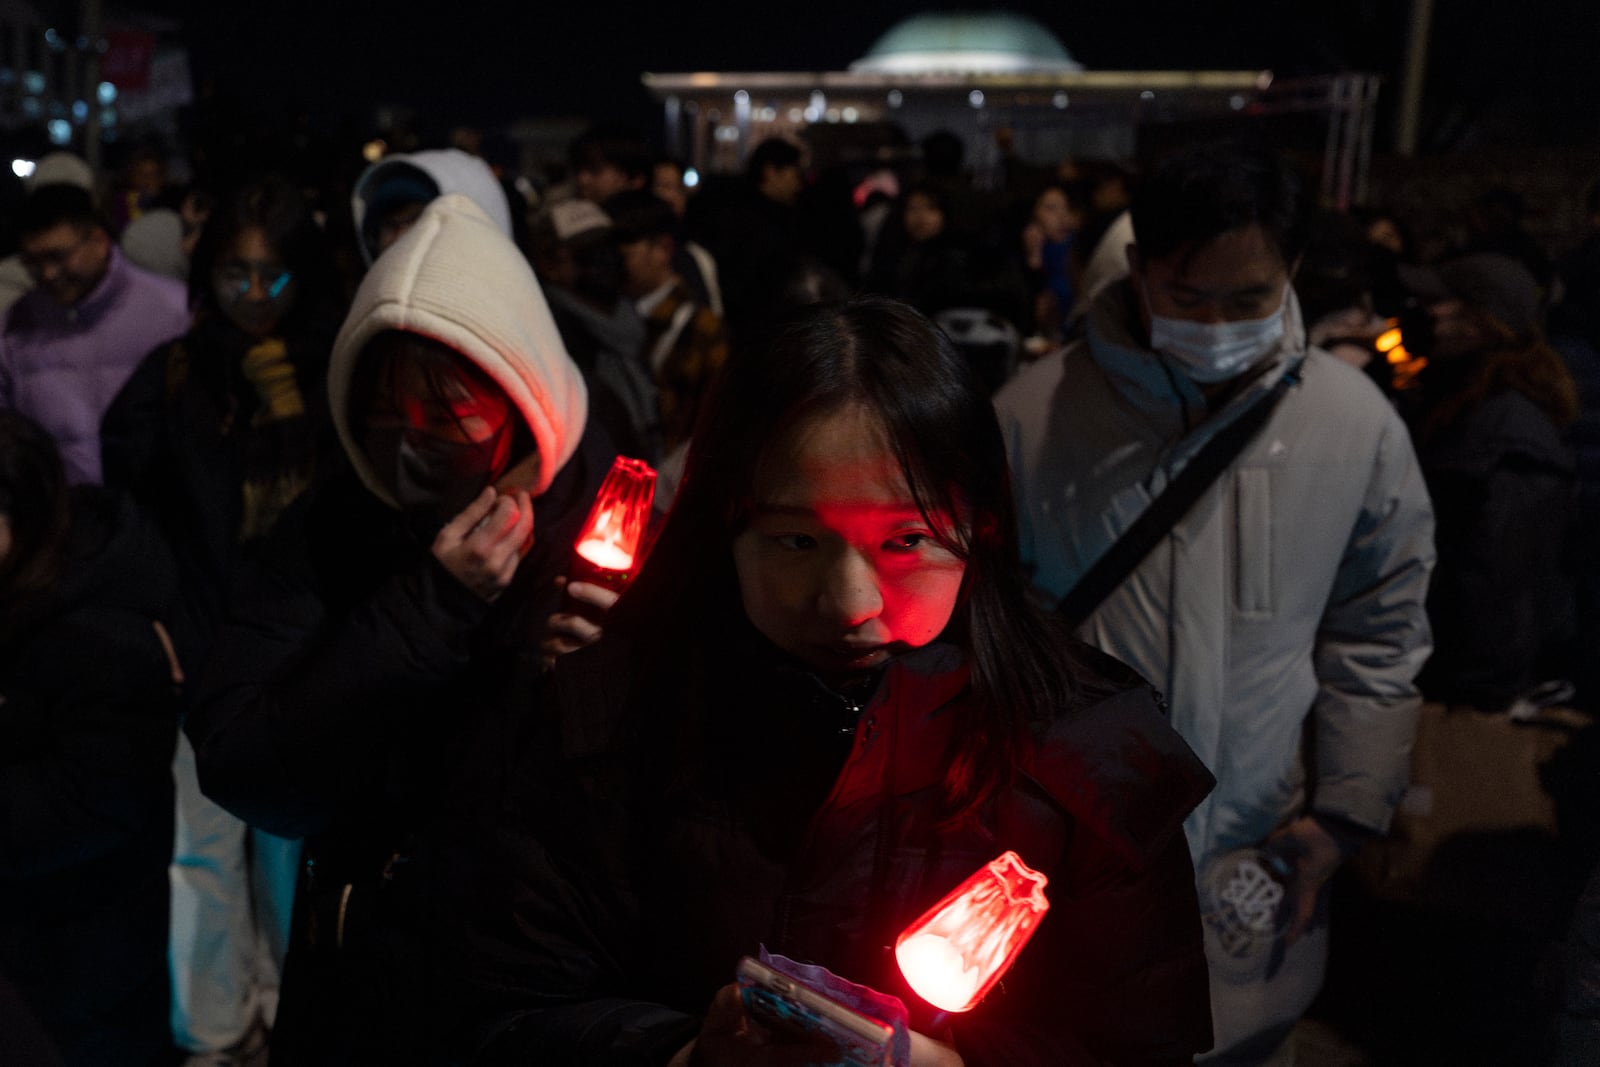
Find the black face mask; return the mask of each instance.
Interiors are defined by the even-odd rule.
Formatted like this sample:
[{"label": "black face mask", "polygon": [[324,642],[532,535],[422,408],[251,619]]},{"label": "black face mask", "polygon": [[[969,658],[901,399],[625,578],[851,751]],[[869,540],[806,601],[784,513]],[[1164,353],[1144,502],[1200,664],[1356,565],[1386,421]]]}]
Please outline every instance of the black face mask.
[{"label": "black face mask", "polygon": [[456,516],[508,467],[512,436],[512,422],[508,419],[494,435],[481,442],[454,442],[402,427],[369,429],[365,436],[366,451],[380,478],[389,487],[402,511],[423,514],[445,523]]}]

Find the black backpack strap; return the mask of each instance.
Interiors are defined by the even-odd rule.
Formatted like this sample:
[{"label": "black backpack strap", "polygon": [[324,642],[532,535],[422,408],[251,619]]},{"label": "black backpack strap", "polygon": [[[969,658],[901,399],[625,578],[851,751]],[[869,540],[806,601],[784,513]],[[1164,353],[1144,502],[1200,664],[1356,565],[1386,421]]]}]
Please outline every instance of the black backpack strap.
[{"label": "black backpack strap", "polygon": [[1264,396],[1206,442],[1169,485],[1063,597],[1056,610],[1074,629],[1081,624],[1134,570],[1236,458],[1261,429],[1289,389],[1300,382],[1300,362],[1291,366]]}]

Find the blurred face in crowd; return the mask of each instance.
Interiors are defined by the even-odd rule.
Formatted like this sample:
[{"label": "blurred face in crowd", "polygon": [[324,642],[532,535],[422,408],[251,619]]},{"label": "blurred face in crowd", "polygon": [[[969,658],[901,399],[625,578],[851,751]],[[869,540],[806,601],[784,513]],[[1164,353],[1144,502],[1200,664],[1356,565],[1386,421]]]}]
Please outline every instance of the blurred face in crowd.
[{"label": "blurred face in crowd", "polygon": [[586,164],[575,172],[574,179],[578,197],[599,204],[619,192],[642,187],[643,179],[630,176],[615,164],[601,161]]},{"label": "blurred face in crowd", "polygon": [[99,227],[62,223],[50,229],[23,237],[19,244],[20,258],[36,284],[62,307],[74,306],[93,291],[103,278],[109,266],[110,254],[110,237]]},{"label": "blurred face in crowd", "polygon": [[1368,241],[1397,255],[1404,254],[1404,241],[1394,221],[1387,218],[1377,218],[1367,227],[1366,236]]},{"label": "blurred face in crowd", "polygon": [[1432,328],[1432,339],[1426,355],[1442,360],[1470,355],[1490,347],[1496,338],[1488,325],[1462,299],[1452,298],[1431,302],[1427,308]]},{"label": "blurred face in crowd", "polygon": [[759,464],[749,525],[734,539],[733,552],[745,612],[755,627],[778,647],[826,677],[838,677],[879,666],[896,653],[928,644],[945,629],[957,604],[965,571],[965,562],[936,539],[932,524],[918,509],[879,417],[863,405],[854,404],[807,418],[774,444]]},{"label": "blurred face in crowd", "polygon": [[625,276],[622,293],[630,298],[637,299],[656,291],[673,280],[671,238],[664,236],[657,236],[620,244]]},{"label": "blurred face in crowd", "polygon": [[219,307],[233,323],[246,333],[256,337],[268,337],[274,332],[292,305],[295,287],[293,275],[260,227],[244,229],[223,253],[213,270],[212,283]]},{"label": "blurred face in crowd", "polygon": [[654,194],[668,204],[680,219],[685,215],[687,204],[687,190],[684,184],[682,173],[675,163],[663,162],[654,166],[651,189]]},{"label": "blurred face in crowd", "polygon": [[129,172],[129,188],[144,197],[155,197],[161,193],[165,184],[165,168],[159,159],[142,157],[133,164]]},{"label": "blurred face in crowd", "polygon": [[1262,319],[1275,314],[1283,305],[1291,271],[1259,225],[1253,224],[1226,232],[1202,245],[1189,247],[1157,259],[1146,259],[1139,255],[1136,246],[1130,246],[1131,278],[1142,296],[1141,309],[1148,330],[1150,315],[1210,324]]},{"label": "blurred face in crowd", "polygon": [[1081,216],[1072,206],[1067,197],[1059,188],[1049,188],[1036,200],[1033,211],[1033,220],[1041,229],[1048,242],[1063,242],[1080,226]]},{"label": "blurred face in crowd", "polygon": [[904,218],[904,224],[907,235],[914,241],[921,242],[930,240],[942,233],[945,227],[945,220],[943,212],[934,198],[923,193],[913,193],[907,199]]},{"label": "blurred face in crowd", "polygon": [[798,163],[785,166],[769,166],[763,172],[760,189],[764,196],[781,204],[792,205],[797,202],[804,187],[803,174]]}]

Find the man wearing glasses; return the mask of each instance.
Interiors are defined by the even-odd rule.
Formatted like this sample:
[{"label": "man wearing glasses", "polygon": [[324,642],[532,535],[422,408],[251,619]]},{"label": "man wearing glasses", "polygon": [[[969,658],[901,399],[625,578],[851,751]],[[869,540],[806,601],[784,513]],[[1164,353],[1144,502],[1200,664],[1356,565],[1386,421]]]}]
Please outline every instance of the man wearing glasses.
[{"label": "man wearing glasses", "polygon": [[36,186],[22,206],[17,221],[21,259],[36,287],[12,306],[0,331],[0,409],[14,409],[36,420],[57,439],[72,484],[101,482],[99,427],[105,411],[140,361],[154,348],[185,333],[190,321],[183,283],[138,269],[123,257],[98,216],[89,192],[71,184]]}]

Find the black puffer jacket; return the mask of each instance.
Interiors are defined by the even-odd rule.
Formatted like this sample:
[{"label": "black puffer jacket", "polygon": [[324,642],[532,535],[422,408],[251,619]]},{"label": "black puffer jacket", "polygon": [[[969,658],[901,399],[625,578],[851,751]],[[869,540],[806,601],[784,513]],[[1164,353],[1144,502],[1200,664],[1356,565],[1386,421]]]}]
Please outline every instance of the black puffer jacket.
[{"label": "black puffer jacket", "polygon": [[73,490],[72,530],[61,576],[45,598],[26,604],[0,604],[0,969],[58,1045],[67,1064],[158,1064],[170,1055],[167,970],[168,876],[173,830],[171,763],[178,725],[171,665],[153,623],[166,618],[176,596],[176,573],[163,544],[132,506],[87,485]]},{"label": "black puffer jacket", "polygon": [[199,660],[207,637],[222,620],[226,595],[235,572],[283,508],[311,482],[319,463],[339,450],[326,406],[326,366],[336,324],[308,323],[281,341],[303,411],[290,416],[270,416],[242,369],[248,351],[258,343],[218,313],[203,318],[188,335],[151,352],[121,390],[102,421],[101,438],[105,485],[131,493],[157,520],[177,559],[188,613],[180,636],[191,659]]},{"label": "black puffer jacket", "polygon": [[558,665],[552,713],[541,728],[498,746],[523,758],[508,763],[506,802],[488,842],[495,857],[462,881],[457,913],[471,917],[461,988],[477,1015],[477,1063],[662,1064],[695,1033],[715,990],[731,980],[738,957],[765,947],[899,996],[911,1007],[913,1028],[929,1030],[931,1012],[905,986],[891,955],[895,934],[967,876],[1009,848],[1048,875],[1051,909],[1005,982],[973,1011],[948,1023],[968,1067],[1093,1064],[1185,1064],[1210,1045],[1207,980],[1192,870],[1181,821],[1213,785],[1211,776],[1163,720],[1156,694],[1126,668],[1094,652],[1084,706],[1059,718],[1029,755],[1018,781],[983,824],[952,828],[941,821],[942,782],[955,707],[968,697],[968,672],[953,645],[929,645],[889,665],[863,710],[748,642],[722,650],[702,731],[679,734],[686,706],[645,678],[629,678],[630,650],[616,641],[567,657]]},{"label": "black puffer jacket", "polygon": [[1434,635],[1434,652],[1418,680],[1429,699],[1470,704],[1485,710],[1500,710],[1560,664],[1560,653],[1575,627],[1572,576],[1565,571],[1565,542],[1575,503],[1574,456],[1550,417],[1522,393],[1506,389],[1462,413],[1454,422],[1417,443],[1418,458],[1434,505],[1438,559],[1426,603]]},{"label": "black puffer jacket", "polygon": [[511,588],[491,606],[446,572],[428,551],[434,531],[417,528],[346,475],[311,491],[287,511],[238,590],[233,618],[221,631],[195,686],[194,707],[186,723],[205,793],[245,821],[285,837],[306,837],[305,864],[274,1046],[282,1062],[423,1062],[421,1047],[407,1024],[428,1015],[427,964],[416,955],[415,934],[427,925],[428,871],[412,849],[417,832],[454,802],[448,782],[473,779],[466,742],[482,709],[503,705],[505,688],[537,670],[536,642],[560,595],[553,579],[568,570],[573,542],[613,455],[604,435],[592,429],[545,493],[535,500],[535,541]]}]

